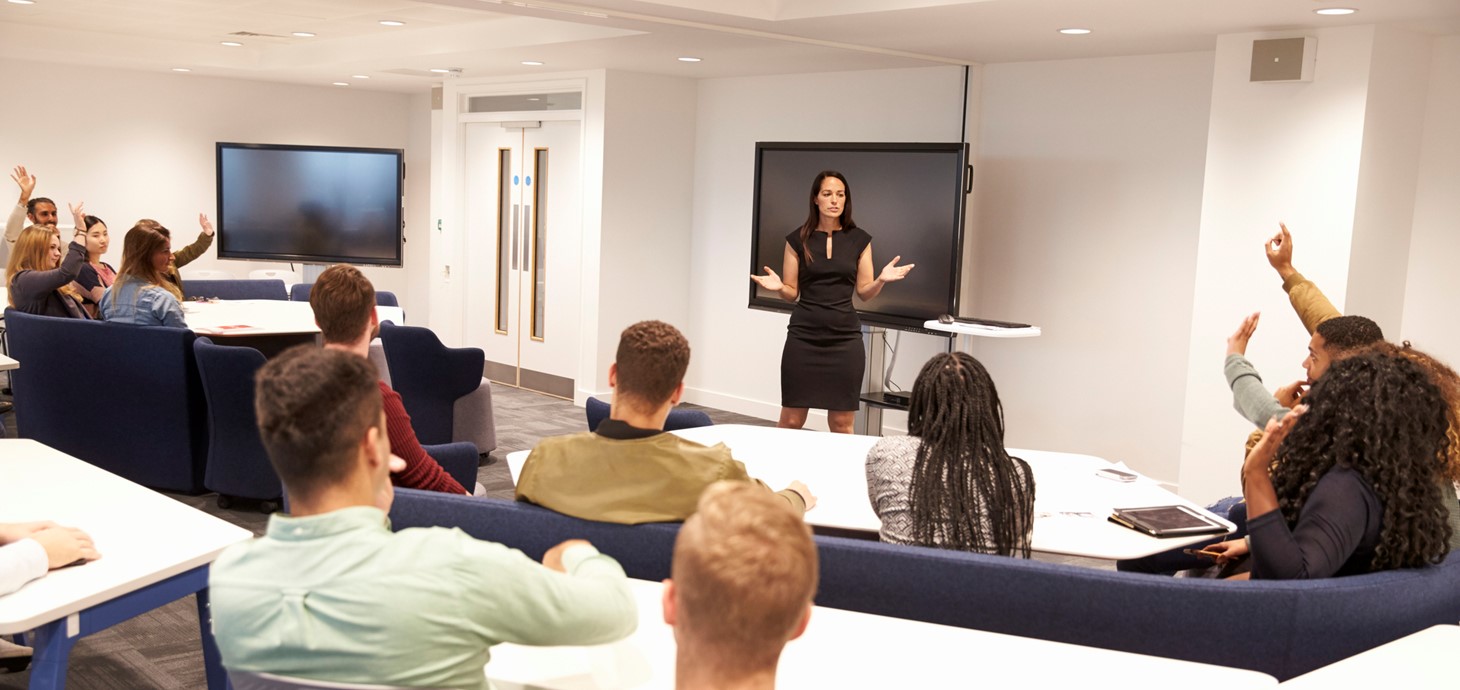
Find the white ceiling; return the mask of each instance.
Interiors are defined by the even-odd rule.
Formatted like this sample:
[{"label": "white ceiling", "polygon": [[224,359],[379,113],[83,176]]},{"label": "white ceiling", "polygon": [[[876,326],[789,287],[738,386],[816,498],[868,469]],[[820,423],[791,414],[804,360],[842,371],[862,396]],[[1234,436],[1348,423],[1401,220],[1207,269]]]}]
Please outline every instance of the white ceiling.
[{"label": "white ceiling", "polygon": [[[347,81],[352,87],[417,93],[444,79],[431,68],[460,68],[467,77],[603,68],[700,77],[716,77],[951,64],[984,63],[1209,50],[1223,33],[1288,30],[1357,24],[1385,24],[1433,34],[1460,34],[1460,0],[571,0],[35,0],[31,6],[0,2],[0,58],[164,71],[183,66],[195,74],[310,84]],[[1319,17],[1312,10],[1332,6],[1357,7],[1361,12],[1347,17]],[[1094,29],[1089,36],[1062,36],[1055,30],[1075,26]],[[402,28],[381,26],[382,18],[407,22]],[[294,31],[316,32],[316,38],[293,38]],[[685,54],[703,58],[699,63],[678,62]],[[520,65],[523,59],[545,62],[540,68]],[[222,47],[224,40],[242,41],[243,47]]]}]

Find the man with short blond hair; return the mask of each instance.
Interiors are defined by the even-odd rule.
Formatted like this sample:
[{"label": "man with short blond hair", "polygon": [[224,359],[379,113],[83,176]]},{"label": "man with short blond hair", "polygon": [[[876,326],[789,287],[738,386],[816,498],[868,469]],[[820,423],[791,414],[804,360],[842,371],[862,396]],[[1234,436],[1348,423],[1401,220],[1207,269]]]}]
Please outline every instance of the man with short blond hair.
[{"label": "man with short blond hair", "polygon": [[[326,347],[354,354],[368,360],[370,343],[378,330],[378,319],[375,308],[375,290],[369,280],[354,266],[340,263],[323,271],[311,288],[309,300]],[[435,461],[419,443],[400,395],[384,382],[379,380],[378,385],[386,416],[391,452],[406,461],[406,469],[391,474],[392,481],[396,486],[457,494],[470,493]]]},{"label": "man with short blond hair", "polygon": [[754,690],[774,688],[776,670],[783,645],[804,633],[810,619],[818,577],[818,557],[809,527],[770,495],[745,482],[719,482],[706,489],[699,500],[697,512],[685,522],[677,537],[670,580],[666,581],[662,605],[665,622],[672,626],[678,647],[676,663],[676,686],[679,690],[725,688]]},{"label": "man with short blond hair", "polygon": [[[593,431],[542,440],[531,452],[520,472],[515,497],[582,519],[630,524],[683,521],[692,514],[704,488],[719,480],[739,480],[755,484],[769,495],[765,483],[751,479],[744,465],[734,459],[725,444],[707,446],[663,432],[665,420],[684,392],[683,378],[690,358],[689,343],[675,327],[659,321],[642,321],[622,332],[614,364],[609,368],[609,384],[613,392],[609,416]],[[815,505],[815,496],[798,480],[774,495],[799,515]]]}]

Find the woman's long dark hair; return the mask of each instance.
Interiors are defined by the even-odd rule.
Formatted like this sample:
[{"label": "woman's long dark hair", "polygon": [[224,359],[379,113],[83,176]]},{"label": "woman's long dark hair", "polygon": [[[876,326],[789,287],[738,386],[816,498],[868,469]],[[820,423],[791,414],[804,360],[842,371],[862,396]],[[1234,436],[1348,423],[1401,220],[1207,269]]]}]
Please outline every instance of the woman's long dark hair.
[{"label": "woman's long dark hair", "polygon": [[1424,368],[1405,357],[1371,352],[1334,362],[1304,399],[1310,410],[1299,420],[1278,449],[1270,470],[1280,509],[1290,526],[1296,524],[1299,512],[1319,480],[1333,467],[1344,467],[1358,473],[1374,489],[1383,505],[1382,531],[1371,566],[1372,571],[1437,564],[1446,556],[1450,531],[1439,485],[1447,467],[1448,423],[1445,399]]},{"label": "woman's long dark hair", "polygon": [[845,193],[845,200],[840,217],[840,221],[843,229],[853,229],[857,227],[852,216],[852,192],[849,184],[842,173],[832,170],[826,170],[819,173],[815,178],[810,192],[808,217],[799,230],[799,235],[804,261],[809,264],[813,262],[813,256],[808,245],[811,233],[819,227],[820,211],[816,203],[824,180],[829,177],[837,179],[844,185]]},{"label": "woman's long dark hair", "polygon": [[921,438],[909,491],[913,538],[919,544],[1029,558],[1029,535],[1033,527],[1034,479],[1022,460],[1010,457],[1005,450],[1002,407],[993,381],[981,363],[965,353],[937,354],[924,365],[916,380],[911,397],[908,421],[909,434]]}]

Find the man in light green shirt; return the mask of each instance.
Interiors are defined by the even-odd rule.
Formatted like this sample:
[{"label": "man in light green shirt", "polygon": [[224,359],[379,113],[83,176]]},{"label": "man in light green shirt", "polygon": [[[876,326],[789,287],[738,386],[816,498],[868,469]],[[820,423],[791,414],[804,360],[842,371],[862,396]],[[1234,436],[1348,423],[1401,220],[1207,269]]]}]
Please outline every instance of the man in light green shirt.
[{"label": "man in light green shirt", "polygon": [[232,671],[262,672],[325,681],[439,688],[483,689],[490,646],[500,642],[546,645],[598,644],[620,639],[635,631],[638,615],[621,566],[583,540],[570,540],[547,551],[542,565],[503,545],[475,540],[458,530],[438,528],[389,531],[385,514],[394,498],[388,471],[402,461],[391,456],[375,371],[367,359],[301,345],[270,362],[257,374],[256,405],[262,440],[290,496],[292,513],[272,515],[265,537],[227,549],[211,568],[212,624],[225,667]]}]

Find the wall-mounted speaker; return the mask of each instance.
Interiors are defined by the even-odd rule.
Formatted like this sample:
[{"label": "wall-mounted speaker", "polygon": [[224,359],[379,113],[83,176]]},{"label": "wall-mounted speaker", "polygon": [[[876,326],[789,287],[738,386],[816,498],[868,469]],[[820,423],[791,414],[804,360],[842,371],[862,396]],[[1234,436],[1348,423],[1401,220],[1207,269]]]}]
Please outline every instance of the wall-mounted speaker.
[{"label": "wall-mounted speaker", "polygon": [[1303,82],[1312,81],[1316,55],[1316,38],[1308,37],[1267,39],[1253,41],[1250,77],[1250,82]]}]

